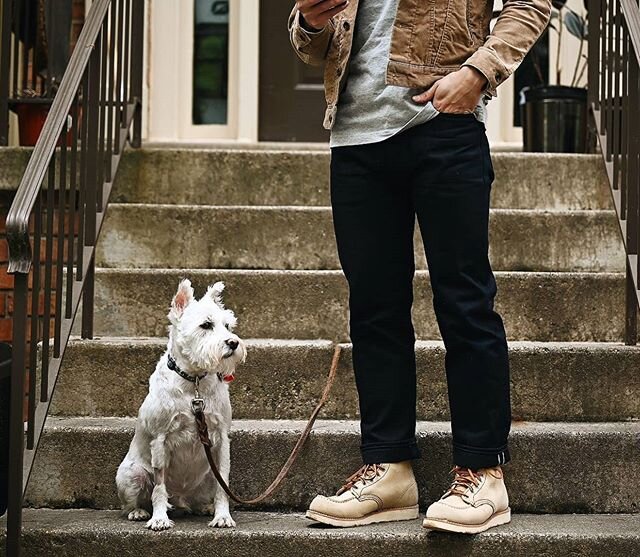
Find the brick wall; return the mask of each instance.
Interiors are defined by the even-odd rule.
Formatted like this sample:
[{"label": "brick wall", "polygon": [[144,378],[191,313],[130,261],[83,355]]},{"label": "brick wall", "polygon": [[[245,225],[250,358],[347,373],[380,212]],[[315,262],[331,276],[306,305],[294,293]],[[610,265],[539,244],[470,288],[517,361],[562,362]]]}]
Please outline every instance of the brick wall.
[{"label": "brick wall", "polygon": [[71,51],[76,43],[84,22],[85,10],[85,0],[73,0],[72,13],[71,45]]},{"label": "brick wall", "polygon": [[13,287],[13,277],[7,274],[8,252],[8,248],[5,231],[6,225],[6,216],[13,197],[13,192],[8,192],[4,191],[0,193],[0,341],[10,341],[12,334],[12,324],[11,317],[8,311],[8,303]]}]

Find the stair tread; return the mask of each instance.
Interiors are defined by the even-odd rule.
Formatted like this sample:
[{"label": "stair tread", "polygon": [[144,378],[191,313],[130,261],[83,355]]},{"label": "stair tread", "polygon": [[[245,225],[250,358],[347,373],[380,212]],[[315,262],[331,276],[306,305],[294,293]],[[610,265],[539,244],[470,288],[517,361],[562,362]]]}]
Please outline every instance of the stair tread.
[{"label": "stair tread", "polygon": [[429,557],[479,556],[511,555],[545,557],[601,557],[605,555],[634,555],[640,550],[640,515],[548,515],[514,514],[511,523],[471,537],[433,532],[422,529],[420,519],[409,521],[343,529],[329,528],[312,523],[301,514],[249,512],[233,512],[238,528],[230,529],[207,528],[208,517],[185,517],[177,519],[174,529],[163,532],[152,532],[139,523],[129,522],[116,511],[25,509],[23,543],[25,555],[46,555],[50,557],[67,557],[71,555],[91,555],[95,557],[121,557],[148,554],[170,557],[184,557],[214,554],[220,557],[281,557],[307,555],[318,557],[357,557],[363,555],[370,557],[403,557],[414,554]]},{"label": "stair tread", "polygon": [[[152,267],[126,268],[95,267],[97,273],[128,275],[126,274],[163,274],[176,275],[184,271],[197,275],[209,275],[215,273],[231,275],[272,275],[285,274],[312,275],[316,274],[343,277],[343,271],[339,269],[255,269],[239,268],[235,269],[225,268],[192,268],[188,267],[180,268]],[[497,277],[504,276],[529,277],[560,278],[565,279],[569,277],[581,278],[602,277],[624,277],[626,273],[615,271],[520,271],[504,270],[493,272]],[[428,270],[416,270],[415,275],[420,276],[428,276]]]},{"label": "stair tread", "polygon": [[[331,205],[325,205],[222,205],[190,203],[175,203],[129,202],[131,203],[115,202],[109,204],[109,209],[130,210],[151,209],[175,212],[180,210],[189,211],[207,211],[232,212],[236,211],[263,212],[290,211],[295,212],[331,212]],[[598,216],[602,215],[611,216],[616,214],[615,209],[577,209],[555,208],[517,208],[491,207],[489,212],[499,215],[525,215],[574,216]]]},{"label": "stair tread", "polygon": [[[301,535],[322,538],[349,538],[401,536],[425,536],[426,532],[420,528],[420,519],[415,520],[368,526],[352,529],[327,528],[316,526],[301,513],[231,511],[239,527],[235,529],[220,529],[206,528],[207,517],[182,516],[177,518],[175,528],[160,535],[196,533],[213,537],[240,535],[249,533]],[[514,514],[510,524],[484,532],[482,536],[498,536],[502,537],[527,535],[592,537],[607,535],[640,539],[640,514]],[[146,529],[139,523],[128,521],[116,510],[68,509],[23,509],[25,530],[44,529],[51,533],[58,532],[71,536],[80,531],[99,529],[103,534],[109,531],[152,536],[159,535]]]},{"label": "stair tread", "polygon": [[[621,342],[593,341],[546,341],[512,340],[508,343],[510,349],[517,350],[543,349],[566,350],[570,349],[597,350],[609,349],[614,350],[622,350],[634,352],[640,351],[640,345],[627,345]],[[144,336],[97,336],[92,339],[83,339],[77,336],[71,337],[70,342],[74,344],[133,344],[166,345],[168,340],[164,337]],[[334,341],[327,339],[293,339],[270,337],[243,338],[248,345],[281,347],[295,346],[333,347]],[[444,348],[443,340],[434,340],[416,339],[416,348]],[[348,347],[351,343],[340,343]]]},{"label": "stair tread", "polygon": [[[640,421],[625,421],[623,422],[513,422],[511,431],[518,435],[534,435],[547,434],[558,435],[577,434],[582,436],[591,434],[598,435],[606,434],[627,435],[640,435]],[[68,429],[83,430],[112,430],[133,429],[136,418],[132,417],[76,417],[48,416],[45,428],[51,431]],[[302,430],[306,424],[306,420],[278,419],[235,419],[230,430],[261,433],[274,432],[297,432]],[[328,419],[318,419],[315,424],[313,432],[317,435],[321,434],[338,435],[348,434],[359,435],[360,429],[360,422],[356,420]],[[428,433],[446,433],[450,431],[449,421],[417,421],[416,431],[418,436]]]}]

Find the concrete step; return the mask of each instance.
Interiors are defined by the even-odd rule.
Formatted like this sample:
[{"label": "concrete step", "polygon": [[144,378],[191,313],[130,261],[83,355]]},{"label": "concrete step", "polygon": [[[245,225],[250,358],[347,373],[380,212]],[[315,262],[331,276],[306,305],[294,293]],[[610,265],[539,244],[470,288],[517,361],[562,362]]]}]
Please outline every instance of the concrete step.
[{"label": "concrete step", "polygon": [[[512,508],[524,512],[578,512],[585,513],[638,511],[638,478],[640,474],[640,422],[618,423],[525,423],[514,424],[511,442],[513,462],[506,468]],[[114,480],[117,467],[127,450],[133,432],[134,418],[61,418],[49,417],[26,497],[31,506],[113,508],[118,506]],[[261,508],[303,510],[317,492],[330,493],[335,491],[344,479],[361,465],[359,421],[322,421],[318,422],[298,461],[279,492]],[[240,494],[253,495],[263,490],[277,474],[304,426],[304,421],[235,420],[232,429],[232,485]],[[449,424],[442,422],[418,422],[418,441],[425,458],[416,462],[415,468],[421,491],[421,504],[425,505],[439,497],[450,480],[448,475],[451,465]]]},{"label": "concrete step", "polygon": [[[270,150],[159,148],[148,147],[143,149],[128,151],[119,169],[113,201],[152,203],[175,203],[217,205],[329,205],[329,151],[289,149]],[[493,186],[493,206],[503,208],[607,209],[612,206],[601,155],[571,155],[503,152],[492,155],[496,179]]]},{"label": "concrete step", "polygon": [[[110,205],[98,250],[98,265],[106,267],[125,267],[291,269],[340,269],[336,247],[330,207],[276,207],[121,204]],[[553,211],[496,209],[491,212],[490,229],[490,255],[494,270],[577,271],[624,271],[624,251],[614,211]],[[417,226],[415,242],[418,268],[426,268],[424,250]]]},{"label": "concrete step", "polygon": [[[544,343],[515,341],[510,343],[512,410],[514,419],[533,421],[612,421],[640,419],[640,348],[611,343]],[[135,416],[148,390],[148,378],[166,347],[166,339],[132,339],[107,338],[91,341],[74,340],[69,345],[53,399],[52,414],[60,416]],[[234,417],[241,419],[306,419],[323,389],[333,352],[333,343],[324,340],[306,341],[267,339],[248,339],[248,359],[238,372],[231,389]],[[418,375],[418,418],[422,420],[449,420],[448,404],[444,366],[444,347],[439,341],[418,341],[416,346]],[[341,357],[338,380],[322,415],[332,419],[354,419],[359,415],[351,361],[350,346],[346,346]]]},{"label": "concrete step", "polygon": [[[268,271],[236,270],[98,269],[96,275],[96,300],[95,333],[100,336],[165,336],[167,326],[167,309],[181,277],[189,277],[195,285],[197,295],[202,295],[207,285],[221,279],[226,282],[225,302],[239,316],[238,334],[248,338],[318,338],[347,340],[347,286],[341,271]],[[622,339],[624,314],[624,275],[617,273],[553,273],[497,272],[498,293],[496,304],[505,321],[509,338],[517,340],[564,341],[618,341]],[[437,339],[439,335],[433,312],[427,271],[417,271],[415,283],[414,323],[418,339]]]},{"label": "concrete step", "polygon": [[[537,515],[515,514],[510,524],[472,537],[430,532],[422,529],[420,520],[371,526],[353,529],[332,529],[313,524],[301,515],[252,512],[235,512],[238,528],[229,530],[207,528],[207,517],[178,517],[174,529],[160,533],[149,531],[142,524],[127,521],[115,511],[28,509],[24,513],[24,552],[27,557],[63,557],[80,556],[103,557],[131,557],[143,555],[161,555],[165,557],[197,557],[214,553],[218,557],[295,557],[312,555],[316,557],[404,557],[411,555],[430,557],[493,557],[497,556],[529,557],[618,557],[640,554],[640,515]],[[4,532],[0,529],[0,539],[4,541]],[[3,542],[0,555],[5,556]]]},{"label": "concrete step", "polygon": [[[276,149],[250,148],[232,148],[148,147],[124,151],[111,201],[128,202],[220,205],[329,205],[329,149],[307,150],[288,144]],[[493,186],[492,205],[497,208],[593,209],[612,208],[604,165],[600,155],[548,154],[540,153],[494,152],[492,157],[496,178]],[[0,190],[16,191],[32,148],[1,147],[0,152]]]}]

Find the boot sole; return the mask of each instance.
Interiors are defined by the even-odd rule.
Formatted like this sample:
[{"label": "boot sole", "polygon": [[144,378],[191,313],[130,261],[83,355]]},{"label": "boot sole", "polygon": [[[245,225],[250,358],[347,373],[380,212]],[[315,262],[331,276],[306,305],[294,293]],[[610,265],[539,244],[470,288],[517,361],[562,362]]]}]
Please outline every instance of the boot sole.
[{"label": "boot sole", "polygon": [[314,511],[307,510],[306,517],[317,522],[336,527],[354,527],[367,525],[375,523],[413,520],[419,517],[419,510],[418,505],[410,507],[384,510],[375,512],[365,516],[354,519],[335,517]]},{"label": "boot sole", "polygon": [[453,522],[442,519],[431,519],[425,518],[423,522],[423,527],[427,529],[441,531],[468,534],[474,534],[482,532],[496,526],[507,524],[511,521],[511,508],[507,509],[493,515],[485,522],[479,525],[471,525]]}]

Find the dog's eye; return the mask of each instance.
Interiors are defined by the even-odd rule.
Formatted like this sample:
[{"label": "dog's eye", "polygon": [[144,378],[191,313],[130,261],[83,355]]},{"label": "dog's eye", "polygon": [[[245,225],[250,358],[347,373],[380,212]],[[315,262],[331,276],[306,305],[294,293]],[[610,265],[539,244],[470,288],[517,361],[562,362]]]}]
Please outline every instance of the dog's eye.
[{"label": "dog's eye", "polygon": [[209,330],[213,328],[213,323],[210,321],[209,321],[202,323],[200,326],[202,329]]},{"label": "dog's eye", "polygon": [[230,326],[229,323],[225,323],[224,325],[227,330],[230,330]]}]

